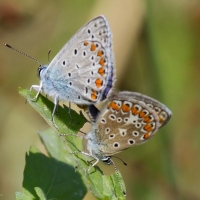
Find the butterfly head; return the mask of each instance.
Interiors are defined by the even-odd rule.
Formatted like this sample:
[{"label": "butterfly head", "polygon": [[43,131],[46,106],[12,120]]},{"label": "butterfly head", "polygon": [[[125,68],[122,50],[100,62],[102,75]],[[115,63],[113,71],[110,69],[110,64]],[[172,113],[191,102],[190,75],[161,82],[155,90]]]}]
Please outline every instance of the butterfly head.
[{"label": "butterfly head", "polygon": [[48,66],[46,65],[40,65],[37,70],[37,74],[40,79],[41,79],[42,76],[46,70]]}]

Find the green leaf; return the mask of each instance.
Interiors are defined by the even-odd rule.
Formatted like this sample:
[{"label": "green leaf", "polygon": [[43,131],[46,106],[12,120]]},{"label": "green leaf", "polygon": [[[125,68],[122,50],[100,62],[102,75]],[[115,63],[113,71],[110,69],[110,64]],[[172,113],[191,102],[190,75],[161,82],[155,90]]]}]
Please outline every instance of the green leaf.
[{"label": "green leaf", "polygon": [[30,196],[20,192],[16,192],[16,200],[32,200],[34,199],[30,197]]},{"label": "green leaf", "polygon": [[[40,94],[36,101],[30,100],[35,97],[36,93],[34,91],[19,89],[21,95],[25,97],[30,104],[47,122],[52,128],[46,131],[39,132],[40,137],[50,157],[48,157],[38,151],[35,147],[31,147],[29,154],[26,157],[26,165],[24,173],[24,183],[23,181],[24,193],[37,200],[39,195],[42,199],[45,195],[47,199],[54,198],[61,200],[62,199],[83,199],[75,195],[85,195],[84,185],[82,180],[82,178],[90,190],[97,199],[113,200],[118,199],[125,199],[120,184],[125,188],[123,180],[120,173],[118,172],[110,176],[105,176],[99,168],[98,166],[92,167],[89,173],[88,170],[91,163],[88,163],[89,158],[81,154],[74,143],[76,137],[72,136],[72,135],[77,133],[86,121],[82,114],[78,115],[75,111],[71,110],[72,120],[68,113],[68,108],[59,106],[59,117],[55,116],[55,122],[59,129],[58,131],[54,126],[51,119],[51,115],[54,105],[52,102]],[[57,137],[61,134],[67,134],[67,136]],[[81,176],[74,171],[78,171],[83,175]],[[37,187],[37,195],[34,188]],[[73,120],[77,121],[79,123],[75,123]],[[66,138],[65,143],[62,141]],[[60,182],[64,183],[58,185]]]},{"label": "green leaf", "polygon": [[40,200],[47,200],[46,197],[45,192],[44,194],[43,190],[38,187],[35,187],[36,194],[39,196]]},{"label": "green leaf", "polygon": [[[68,108],[64,105],[64,108],[59,105],[58,108],[59,115],[58,117],[55,113],[54,117],[57,127],[58,125],[59,130],[59,134],[65,133],[69,134],[73,134],[78,132],[79,130],[84,124],[87,121],[82,114],[80,115],[75,112],[75,111],[71,109],[70,112],[73,119],[72,120],[68,112]],[[56,132],[58,132],[58,131],[54,126],[52,122],[52,116],[51,116],[54,106],[54,105],[51,101],[40,94],[37,100],[32,100],[36,95],[35,91],[26,90],[26,89],[19,88],[19,92],[22,96],[26,98],[27,102],[41,115],[51,127],[53,127]],[[76,121],[77,123],[73,122]]]},{"label": "green leaf", "polygon": [[[82,179],[81,175],[79,173],[75,173],[74,167],[68,164],[67,160],[64,162],[54,158],[48,157],[43,154],[35,147],[31,147],[29,154],[26,155],[26,164],[24,172],[23,190],[26,195],[34,199],[46,199],[51,199],[55,198],[60,200],[73,199],[78,200],[83,199],[87,191]],[[36,186],[37,190],[35,191]],[[64,160],[64,158],[61,159]]]}]

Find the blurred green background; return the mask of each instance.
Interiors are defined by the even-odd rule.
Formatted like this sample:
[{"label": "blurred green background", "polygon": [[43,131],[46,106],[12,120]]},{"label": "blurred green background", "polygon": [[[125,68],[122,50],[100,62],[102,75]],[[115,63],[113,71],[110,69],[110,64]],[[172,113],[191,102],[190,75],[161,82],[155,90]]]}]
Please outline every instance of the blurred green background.
[{"label": "blurred green background", "polygon": [[[0,99],[0,195],[0,200],[8,200],[15,199],[15,191],[22,191],[23,170],[25,163],[25,154],[31,145],[36,145],[40,150],[44,150],[36,133],[49,127],[44,121],[25,101],[18,93],[18,87],[29,88],[33,84],[38,84],[37,71],[38,64],[27,58],[5,47],[3,43],[7,43],[24,52],[36,58],[42,63],[48,63],[47,52],[52,48],[51,60],[60,49],[81,26],[94,17],[103,14],[107,17],[112,30],[117,72],[117,81],[115,87],[120,90],[127,90],[139,92],[150,96],[166,104],[173,112],[172,118],[168,125],[160,130],[154,138],[146,143],[123,152],[118,156],[129,164],[125,167],[119,160],[115,161],[124,178],[127,189],[127,199],[151,200],[186,199],[200,199],[200,174],[199,170],[200,164],[200,117],[198,113],[200,109],[200,29],[200,1],[176,0],[156,0],[152,1],[132,0],[98,0],[53,1],[45,0],[41,1],[37,0],[0,0],[0,7]],[[106,175],[114,172],[114,167],[98,163]],[[89,192],[83,200],[91,200],[95,198]],[[86,126],[83,130],[87,132],[90,128]]]}]

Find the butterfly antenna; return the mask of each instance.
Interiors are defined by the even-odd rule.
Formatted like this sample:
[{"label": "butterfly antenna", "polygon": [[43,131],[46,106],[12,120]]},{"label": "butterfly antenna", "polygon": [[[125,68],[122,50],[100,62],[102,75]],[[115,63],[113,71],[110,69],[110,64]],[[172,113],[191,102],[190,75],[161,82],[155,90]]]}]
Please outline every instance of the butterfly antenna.
[{"label": "butterfly antenna", "polygon": [[36,59],[27,54],[22,52],[18,50],[6,43],[4,43],[5,46],[23,55],[35,61],[41,66],[43,65]]},{"label": "butterfly antenna", "polygon": [[120,184],[121,189],[125,197],[126,195],[126,193],[123,188],[121,178],[120,180],[119,172],[113,160],[111,160],[112,163],[114,167],[115,171],[117,175],[118,180]]},{"label": "butterfly antenna", "polygon": [[115,156],[111,156],[117,158],[118,159],[126,166],[127,166],[127,162],[126,164],[121,158]]}]

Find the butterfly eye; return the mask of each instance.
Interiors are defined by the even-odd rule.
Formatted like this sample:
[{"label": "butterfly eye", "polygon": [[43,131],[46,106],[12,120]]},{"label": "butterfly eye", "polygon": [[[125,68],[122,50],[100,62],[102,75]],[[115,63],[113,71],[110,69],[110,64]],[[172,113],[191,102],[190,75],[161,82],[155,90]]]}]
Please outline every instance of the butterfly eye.
[{"label": "butterfly eye", "polygon": [[41,78],[41,73],[42,75],[43,71],[44,73],[47,68],[46,66],[39,66],[38,69],[37,73],[39,78],[40,76]]}]

